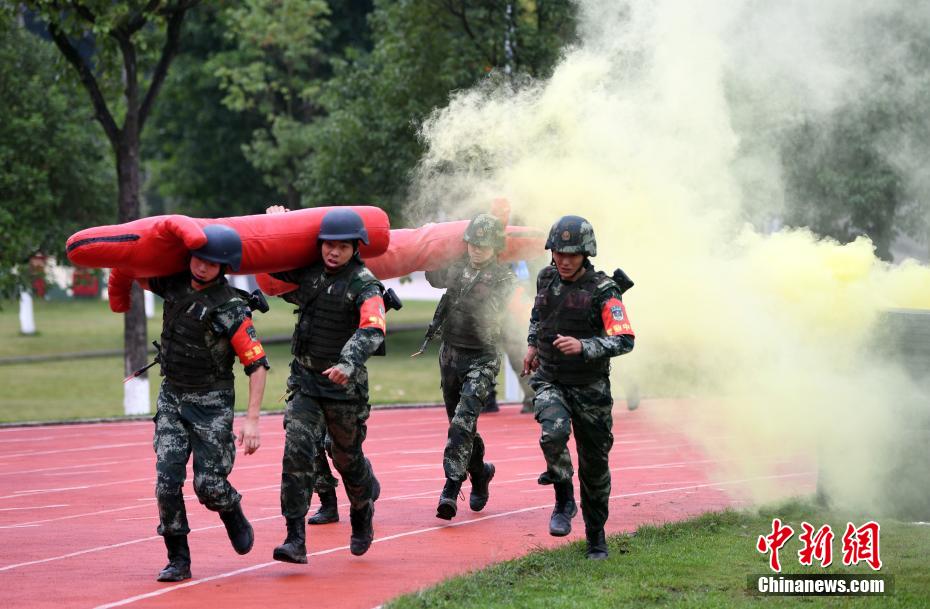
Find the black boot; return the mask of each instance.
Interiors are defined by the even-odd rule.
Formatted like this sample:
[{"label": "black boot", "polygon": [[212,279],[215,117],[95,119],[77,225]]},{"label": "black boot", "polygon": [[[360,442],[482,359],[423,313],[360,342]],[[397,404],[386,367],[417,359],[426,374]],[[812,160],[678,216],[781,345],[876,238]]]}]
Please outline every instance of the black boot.
[{"label": "black boot", "polygon": [[487,504],[489,497],[489,484],[495,473],[495,466],[491,463],[484,463],[483,477],[477,478],[472,475],[471,482],[471,490],[469,500],[470,509],[477,512],[482,510]]},{"label": "black boot", "polygon": [[247,554],[252,548],[254,541],[254,535],[252,527],[244,515],[241,507],[241,503],[237,503],[230,511],[220,512],[220,516],[226,528],[228,536],[235,551],[241,555]]},{"label": "black boot", "polygon": [[600,560],[608,558],[608,550],[604,528],[593,530],[586,528],[587,549],[586,554],[588,559],[596,560]]},{"label": "black boot", "polygon": [[191,578],[190,563],[190,553],[186,535],[165,535],[164,540],[167,550],[169,561],[165,568],[158,574],[157,581],[162,582],[177,582]]},{"label": "black boot", "polygon": [[307,523],[311,525],[318,525],[339,522],[338,506],[338,502],[335,489],[330,490],[319,493],[320,502],[320,506],[316,512],[308,519]]},{"label": "black boot", "polygon": [[301,518],[287,519],[286,523],[287,529],[287,536],[284,542],[273,550],[273,558],[279,561],[300,564],[307,564],[306,539],[306,531],[304,522],[302,516]]},{"label": "black boot", "polygon": [[366,553],[370,547],[373,540],[374,533],[373,528],[374,500],[366,507],[359,510],[350,507],[351,538],[350,536],[350,552],[356,556],[360,556]]},{"label": "black boot", "polygon": [[447,479],[439,499],[436,516],[438,518],[446,520],[450,520],[457,514],[457,499],[460,492],[462,482]]},{"label": "black boot", "polygon": [[553,484],[553,482],[547,471],[543,471],[538,477],[537,482],[540,485],[549,485]]},{"label": "black boot", "polygon": [[550,535],[559,537],[568,535],[571,531],[571,520],[577,513],[577,506],[574,498],[572,481],[554,483],[556,498],[556,503],[550,519],[549,528]]}]

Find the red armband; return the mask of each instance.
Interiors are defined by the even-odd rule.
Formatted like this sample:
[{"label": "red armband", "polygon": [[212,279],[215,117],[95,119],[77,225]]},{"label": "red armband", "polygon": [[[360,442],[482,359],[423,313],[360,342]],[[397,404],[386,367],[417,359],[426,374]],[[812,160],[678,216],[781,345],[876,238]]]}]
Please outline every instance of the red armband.
[{"label": "red armband", "polygon": [[381,296],[374,296],[364,301],[360,308],[360,317],[359,328],[362,329],[372,327],[379,329],[383,334],[386,330],[385,311],[383,300]]},{"label": "red armband", "polygon": [[262,346],[257,338],[251,318],[246,318],[240,325],[234,334],[231,339],[231,343],[243,366],[247,366],[266,356]]},{"label": "red armband", "polygon": [[608,336],[624,335],[635,336],[633,331],[623,303],[617,298],[610,298],[602,307],[601,314],[603,325]]}]

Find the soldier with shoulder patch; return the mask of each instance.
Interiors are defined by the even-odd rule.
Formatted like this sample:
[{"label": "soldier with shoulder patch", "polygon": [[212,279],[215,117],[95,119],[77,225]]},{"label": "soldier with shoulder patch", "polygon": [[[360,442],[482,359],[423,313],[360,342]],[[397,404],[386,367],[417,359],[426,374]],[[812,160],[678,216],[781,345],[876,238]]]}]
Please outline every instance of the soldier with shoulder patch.
[{"label": "soldier with shoulder patch", "polygon": [[534,402],[535,416],[541,427],[540,443],[548,468],[540,478],[540,484],[554,484],[556,503],[550,519],[549,531],[552,536],[565,536],[571,532],[571,519],[578,513],[572,485],[573,468],[567,445],[570,433],[574,430],[578,458],[582,508],[587,540],[587,558],[607,559],[608,551],[604,529],[607,520],[611,481],[608,458],[613,443],[612,426],[612,400],[609,374],[610,358],[630,352],[634,345],[634,334],[622,300],[623,289],[633,285],[619,269],[611,278],[595,269],[589,259],[596,255],[596,242],[592,225],[580,216],[564,216],[553,224],[545,248],[552,251],[552,264],[537,275],[537,293],[529,324],[528,347],[524,362],[524,375],[534,372],[531,383],[536,393]]},{"label": "soldier with shoulder patch", "polygon": [[233,363],[237,354],[249,378],[248,410],[238,440],[247,456],[260,447],[259,414],[269,363],[252,323],[247,294],[230,287],[224,275],[226,269],[238,270],[242,254],[241,238],[233,228],[218,224],[205,226],[206,244],[193,252],[188,270],[176,275],[139,281],[144,287],[164,298],[163,328],[158,358],[164,378],[157,400],[154,440],[157,473],[156,492],[160,522],[157,532],[164,537],[169,563],[158,575],[157,581],[174,582],[190,578],[190,553],[186,535],[190,533],[182,491],[188,461],[193,453],[194,490],[200,502],[209,509],[219,513],[235,551],[244,555],[251,550],[254,539],[252,527],[243,514],[240,495],[227,480],[235,459]]},{"label": "soldier with shoulder patch", "polygon": [[[307,563],[306,518],[310,494],[315,486],[318,469],[314,462],[326,458],[320,453],[325,433],[330,436],[333,462],[341,477],[350,502],[350,552],[355,555],[363,555],[372,544],[374,504],[380,493],[380,486],[362,449],[367,430],[366,422],[369,416],[367,358],[383,350],[385,331],[385,309],[382,285],[359,258],[359,242],[368,244],[368,233],[363,220],[353,209],[330,210],[321,221],[317,242],[321,259],[307,267],[273,274],[275,278],[298,285],[296,289],[280,296],[286,301],[296,305],[298,317],[292,341],[293,359],[287,384],[288,394],[284,423],[286,434],[282,469],[281,508],[286,521],[287,535],[283,543],[274,549],[273,558],[282,562]],[[265,213],[285,213],[283,206],[271,206]]]},{"label": "soldier with shoulder patch", "polygon": [[446,479],[437,508],[437,518],[451,520],[457,514],[457,496],[466,477],[471,479],[469,506],[474,511],[483,510],[489,498],[489,484],[495,473],[494,464],[484,462],[485,445],[477,430],[477,420],[494,387],[500,366],[501,355],[502,327],[507,305],[513,293],[516,279],[509,267],[498,262],[497,257],[505,246],[504,226],[494,215],[483,213],[474,217],[462,237],[467,244],[467,254],[449,268],[425,273],[431,286],[447,290],[437,309],[437,319],[441,324],[442,343],[439,356],[442,392],[450,424],[443,459],[443,467]]}]

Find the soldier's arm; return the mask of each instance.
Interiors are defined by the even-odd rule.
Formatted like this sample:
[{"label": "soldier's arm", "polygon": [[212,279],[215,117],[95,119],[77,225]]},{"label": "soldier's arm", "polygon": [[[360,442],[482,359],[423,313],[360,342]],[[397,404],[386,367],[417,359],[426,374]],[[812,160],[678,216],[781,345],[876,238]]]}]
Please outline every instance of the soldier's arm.
[{"label": "soldier's arm", "polygon": [[384,340],[386,328],[384,305],[379,284],[371,284],[362,290],[356,300],[356,304],[359,310],[359,326],[341,350],[338,366],[347,377],[351,377],[360,366],[364,365],[368,358],[380,347]]},{"label": "soldier's arm", "polygon": [[427,281],[432,287],[440,289],[448,288],[450,284],[451,267],[446,267],[441,269],[425,272],[425,277]]},{"label": "soldier's arm", "polygon": [[635,334],[633,330],[619,291],[615,286],[610,286],[595,295],[594,303],[597,308],[599,320],[604,329],[606,336],[595,337],[581,340],[582,352],[583,359],[590,360],[606,357],[615,357],[632,351],[634,346]]},{"label": "soldier's arm", "polygon": [[299,287],[291,291],[277,295],[288,303],[301,306],[301,282],[307,272],[307,268],[300,268],[287,271],[271,273],[267,274],[272,278],[289,283],[295,284]]},{"label": "soldier's arm", "polygon": [[244,447],[245,454],[252,454],[260,447],[259,418],[269,363],[252,321],[251,314],[245,302],[236,297],[226,305],[217,310],[213,317],[214,331],[227,338],[249,377],[249,398],[246,416],[238,437],[238,444]]}]

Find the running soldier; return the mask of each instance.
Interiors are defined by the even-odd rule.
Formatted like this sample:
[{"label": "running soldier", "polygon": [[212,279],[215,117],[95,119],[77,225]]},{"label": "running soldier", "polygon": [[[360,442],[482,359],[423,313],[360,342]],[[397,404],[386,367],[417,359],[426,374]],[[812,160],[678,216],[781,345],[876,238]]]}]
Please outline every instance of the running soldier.
[{"label": "running soldier", "polygon": [[[359,242],[368,244],[368,234],[361,217],[352,209],[337,209],[327,212],[322,221],[317,239],[321,260],[303,268],[272,274],[274,278],[295,284],[297,288],[280,297],[297,306],[299,315],[292,342],[293,359],[287,384],[288,396],[284,422],[286,432],[281,485],[281,510],[286,520],[287,534],[285,541],[274,549],[273,559],[286,562],[306,564],[306,517],[309,499],[318,474],[316,462],[326,432],[331,437],[333,462],[342,479],[350,502],[350,553],[362,556],[373,542],[374,503],[380,495],[380,486],[362,449],[367,430],[366,421],[369,417],[367,359],[382,350],[385,333],[385,314],[382,285],[366,267],[359,257]],[[271,206],[265,213],[285,213],[283,206]]]},{"label": "running soldier", "polygon": [[160,521],[157,532],[164,537],[169,563],[158,575],[157,581],[174,582],[189,579],[191,559],[187,538],[190,531],[182,491],[186,475],[186,465],[193,452],[194,490],[200,502],[208,509],[219,513],[235,552],[247,554],[253,546],[253,530],[242,511],[240,494],[226,480],[232,469],[236,451],[233,424],[235,398],[233,370],[234,356],[238,356],[249,378],[248,410],[238,440],[247,456],[260,448],[259,415],[269,363],[252,323],[247,294],[230,287],[224,275],[227,269],[239,270],[242,248],[238,232],[224,225],[208,225],[203,229],[207,239],[206,245],[193,251],[188,270],[175,275],[139,281],[144,287],[164,298],[163,328],[157,361],[164,377],[157,400],[154,439],[157,478],[156,491]]},{"label": "running soldier", "polygon": [[467,245],[467,254],[447,269],[425,273],[432,287],[447,289],[436,310],[433,333],[441,323],[442,342],[439,357],[442,392],[450,425],[443,460],[446,481],[440,496],[436,516],[449,521],[457,514],[457,497],[466,475],[471,478],[470,509],[481,512],[489,499],[489,484],[495,473],[494,464],[484,462],[485,445],[477,430],[477,419],[486,404],[495,385],[500,365],[503,318],[515,284],[515,277],[508,267],[498,263],[497,257],[505,246],[504,228],[500,220],[489,214],[477,214],[468,225],[463,238]]},{"label": "running soldier", "polygon": [[530,381],[536,393],[534,403],[535,417],[541,426],[540,443],[548,468],[539,483],[554,483],[556,500],[548,531],[554,536],[565,536],[571,532],[571,520],[577,512],[572,483],[573,469],[567,443],[573,427],[578,455],[582,510],[585,523],[588,559],[605,559],[608,555],[604,527],[607,520],[611,481],[608,458],[613,442],[609,358],[627,353],[634,348],[634,335],[622,299],[623,290],[633,284],[620,270],[612,278],[596,270],[588,259],[596,255],[596,241],[591,224],[579,216],[564,216],[552,226],[545,248],[552,251],[553,262],[537,275],[537,294],[529,323],[528,348],[524,361],[524,374],[535,373]]}]

